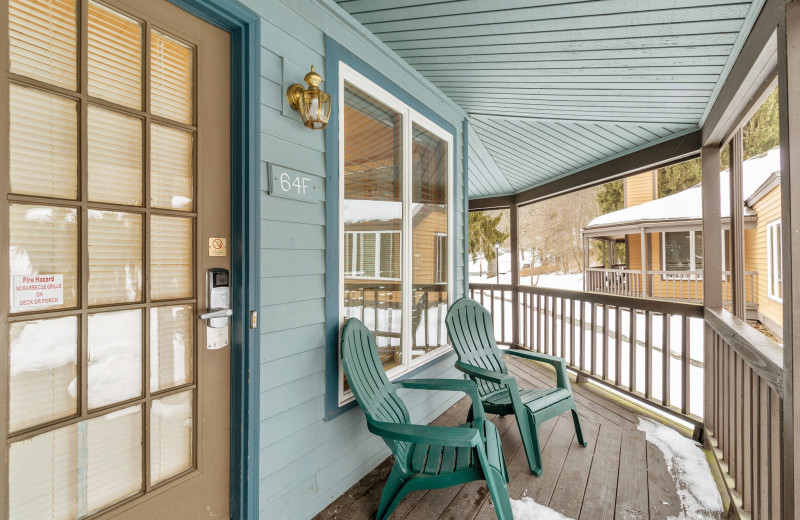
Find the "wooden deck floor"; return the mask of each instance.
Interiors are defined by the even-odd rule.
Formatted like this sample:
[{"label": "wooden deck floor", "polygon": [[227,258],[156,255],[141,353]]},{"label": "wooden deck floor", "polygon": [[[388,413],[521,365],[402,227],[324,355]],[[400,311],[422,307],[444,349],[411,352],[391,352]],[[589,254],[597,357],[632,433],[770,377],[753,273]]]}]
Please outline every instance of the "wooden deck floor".
[{"label": "wooden deck floor", "polygon": [[[639,415],[586,387],[572,383],[588,447],[582,449],[576,441],[571,418],[568,413],[544,423],[540,430],[543,461],[543,477],[530,475],[514,416],[490,416],[502,435],[502,442],[510,476],[509,490],[512,500],[529,496],[572,519],[581,520],[619,519],[624,520],[666,519],[680,514],[680,502],[663,456],[657,448],[646,442],[644,433],[637,429]],[[496,518],[485,482],[473,482],[460,486],[409,494],[392,515],[391,520],[467,520]],[[391,467],[390,457],[316,516],[315,520],[364,520],[374,518],[385,480]],[[541,387],[554,385],[554,373],[533,363],[507,358],[509,369],[523,387]],[[432,423],[442,425],[458,425],[466,420],[468,401],[465,397]]]}]

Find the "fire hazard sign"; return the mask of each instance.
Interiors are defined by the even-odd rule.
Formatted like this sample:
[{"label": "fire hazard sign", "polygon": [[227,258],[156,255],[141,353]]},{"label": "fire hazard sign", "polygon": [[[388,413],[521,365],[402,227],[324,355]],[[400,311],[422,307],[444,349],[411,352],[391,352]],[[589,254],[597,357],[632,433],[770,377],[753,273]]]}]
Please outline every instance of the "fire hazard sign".
[{"label": "fire hazard sign", "polygon": [[209,240],[209,256],[216,257],[227,256],[226,247],[226,239],[219,237],[210,237]]},{"label": "fire hazard sign", "polygon": [[15,275],[13,281],[13,285],[14,307],[18,309],[34,308],[39,307],[63,304],[64,300],[63,293],[63,274],[49,274],[45,275]]}]

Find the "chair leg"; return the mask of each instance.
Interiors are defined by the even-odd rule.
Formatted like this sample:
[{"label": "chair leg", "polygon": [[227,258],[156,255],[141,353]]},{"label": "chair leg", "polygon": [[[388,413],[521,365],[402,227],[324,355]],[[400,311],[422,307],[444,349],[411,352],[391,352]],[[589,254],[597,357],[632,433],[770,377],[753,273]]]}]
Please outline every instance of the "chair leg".
[{"label": "chair leg", "polygon": [[578,442],[581,446],[586,447],[587,445],[586,441],[584,440],[581,427],[578,413],[576,408],[574,404],[571,410],[577,437]]},{"label": "chair leg", "polygon": [[488,468],[485,475],[491,498],[494,505],[498,520],[513,520],[513,516],[511,506],[508,489],[500,472],[492,468]]},{"label": "chair leg", "polygon": [[[540,447],[538,436],[538,427],[533,413],[528,410],[523,416],[517,415],[517,420],[526,455],[531,472],[536,476],[542,476],[542,465]],[[520,421],[527,421],[527,429]]]},{"label": "chair leg", "polygon": [[406,493],[404,489],[406,482],[399,467],[394,465],[388,477],[382,493],[380,502],[376,516],[376,520],[384,520],[388,518],[402,499]]}]

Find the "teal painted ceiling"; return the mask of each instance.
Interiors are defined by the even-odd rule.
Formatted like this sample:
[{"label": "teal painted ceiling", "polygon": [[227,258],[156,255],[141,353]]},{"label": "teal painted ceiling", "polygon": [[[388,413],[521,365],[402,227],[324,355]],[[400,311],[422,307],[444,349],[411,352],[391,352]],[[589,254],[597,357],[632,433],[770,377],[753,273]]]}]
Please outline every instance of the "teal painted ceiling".
[{"label": "teal painted ceiling", "polygon": [[338,4],[470,114],[469,187],[470,199],[517,193],[673,137],[690,132],[702,125],[765,0],[443,0],[337,0]]}]

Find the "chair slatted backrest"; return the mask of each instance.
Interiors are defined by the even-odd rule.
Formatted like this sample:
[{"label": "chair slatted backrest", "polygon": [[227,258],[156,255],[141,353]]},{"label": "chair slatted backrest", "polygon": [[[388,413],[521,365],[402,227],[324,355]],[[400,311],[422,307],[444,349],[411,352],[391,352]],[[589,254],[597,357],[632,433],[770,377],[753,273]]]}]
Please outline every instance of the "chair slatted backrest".
[{"label": "chair slatted backrest", "polygon": [[[344,373],[358,403],[364,411],[368,421],[373,422],[377,421],[398,424],[409,424],[410,418],[408,410],[393,388],[385,373],[377,352],[375,337],[359,319],[351,318],[346,321],[342,332],[341,345],[341,354]],[[384,439],[396,458],[407,462],[410,444]]]},{"label": "chair slatted backrest", "polygon": [[[485,308],[470,298],[464,297],[454,303],[446,317],[446,325],[450,339],[460,361],[481,368],[507,374],[507,369],[495,340],[491,315]],[[483,396],[505,387],[492,382],[476,379],[480,395]]]}]

